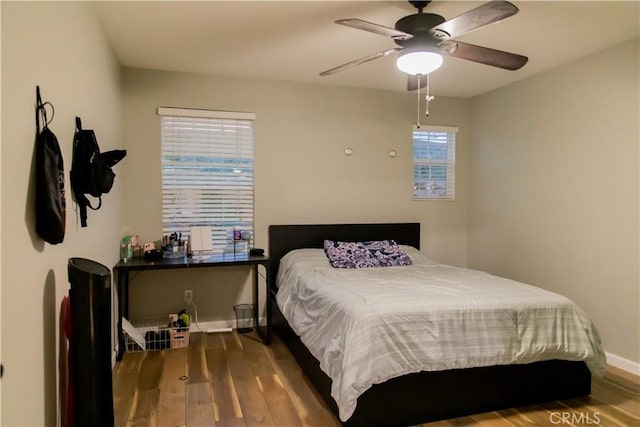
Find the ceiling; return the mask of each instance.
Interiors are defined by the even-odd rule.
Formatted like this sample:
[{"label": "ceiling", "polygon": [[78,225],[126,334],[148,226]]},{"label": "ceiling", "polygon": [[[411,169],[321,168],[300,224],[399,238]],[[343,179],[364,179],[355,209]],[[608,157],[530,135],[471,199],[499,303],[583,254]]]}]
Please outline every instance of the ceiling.
[{"label": "ceiling", "polygon": [[[406,76],[395,67],[395,54],[322,78],[319,72],[358,58],[393,47],[395,43],[387,37],[335,24],[335,19],[357,18],[391,27],[399,18],[417,12],[407,1],[236,1],[128,1],[95,3],[108,37],[122,65],[129,67],[188,72],[205,74],[402,91],[406,90]],[[457,40],[529,56],[529,62],[519,71],[508,71],[446,56],[443,66],[431,75],[431,92],[439,96],[472,97],[639,36],[640,32],[640,1],[523,1],[511,0],[521,10],[515,16],[457,38]],[[450,19],[483,3],[472,1],[434,1],[424,10]]]}]

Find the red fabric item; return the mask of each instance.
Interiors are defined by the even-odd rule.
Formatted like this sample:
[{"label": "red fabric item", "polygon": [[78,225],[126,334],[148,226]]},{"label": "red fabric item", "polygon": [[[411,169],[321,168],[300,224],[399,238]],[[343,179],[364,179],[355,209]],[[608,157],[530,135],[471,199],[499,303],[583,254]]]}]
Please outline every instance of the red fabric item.
[{"label": "red fabric item", "polygon": [[59,337],[59,386],[60,406],[61,414],[60,418],[61,422],[61,427],[73,427],[73,365],[69,359],[70,355],[69,349],[71,348],[71,313],[69,296],[65,296],[62,301],[60,310]]}]

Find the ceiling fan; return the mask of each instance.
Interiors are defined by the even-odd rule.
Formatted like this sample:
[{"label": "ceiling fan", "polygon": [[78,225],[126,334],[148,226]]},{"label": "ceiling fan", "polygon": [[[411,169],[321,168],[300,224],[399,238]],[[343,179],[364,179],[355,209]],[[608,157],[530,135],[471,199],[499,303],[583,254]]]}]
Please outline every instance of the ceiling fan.
[{"label": "ceiling fan", "polygon": [[398,46],[351,61],[320,73],[322,77],[398,52],[397,67],[409,75],[407,90],[414,90],[426,85],[427,79],[419,79],[421,75],[426,75],[438,68],[442,63],[442,54],[508,70],[519,70],[529,59],[525,56],[457,41],[451,39],[500,21],[517,13],[519,9],[508,1],[496,0],[484,4],[447,21],[440,15],[422,12],[431,1],[408,1],[417,9],[419,13],[406,16],[397,21],[394,28],[384,26],[355,18],[343,19],[334,22],[339,24],[385,36],[391,37]]}]

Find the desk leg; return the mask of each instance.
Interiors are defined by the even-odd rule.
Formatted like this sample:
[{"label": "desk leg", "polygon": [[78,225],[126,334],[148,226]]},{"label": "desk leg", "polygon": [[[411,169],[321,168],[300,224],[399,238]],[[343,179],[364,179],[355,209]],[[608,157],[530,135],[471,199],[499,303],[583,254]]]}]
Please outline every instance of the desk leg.
[{"label": "desk leg", "polygon": [[259,313],[259,284],[258,265],[253,265],[253,299],[254,311],[253,313],[254,325],[260,336]]},{"label": "desk leg", "polygon": [[266,290],[266,327],[264,331],[263,330],[259,323],[259,264],[255,264],[254,268],[254,320],[256,327],[258,333],[266,345],[270,344],[271,314],[271,309],[270,300],[268,292],[269,287],[268,280],[269,273],[267,265],[264,266],[265,270]]},{"label": "desk leg", "polygon": [[129,277],[127,272],[117,269],[115,276],[116,276],[117,297],[118,303],[118,319],[117,326],[118,352],[116,358],[117,361],[121,361],[126,349],[124,334],[122,328],[122,317],[128,317],[128,293]]},{"label": "desk leg", "polygon": [[271,299],[269,293],[269,269],[267,265],[265,265],[265,287],[266,309],[266,337],[265,342],[268,346],[270,343],[271,335]]}]

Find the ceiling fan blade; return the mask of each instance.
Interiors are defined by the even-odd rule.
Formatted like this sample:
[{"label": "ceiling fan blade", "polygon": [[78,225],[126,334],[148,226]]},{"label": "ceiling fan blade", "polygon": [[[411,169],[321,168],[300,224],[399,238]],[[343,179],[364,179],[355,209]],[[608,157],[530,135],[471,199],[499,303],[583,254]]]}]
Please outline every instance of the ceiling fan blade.
[{"label": "ceiling fan blade", "polygon": [[508,70],[517,70],[524,66],[528,61],[528,57],[512,53],[475,45],[452,40],[439,44],[443,53],[454,57],[500,68]]},{"label": "ceiling fan blade", "polygon": [[498,22],[517,13],[519,9],[514,5],[507,1],[498,0],[500,1],[491,1],[447,21],[434,27],[431,31],[436,37],[446,40],[450,38],[457,37],[493,23]]},{"label": "ceiling fan blade", "polygon": [[420,88],[424,88],[427,84],[427,77],[424,75],[408,75],[407,84],[407,91],[413,91],[418,89],[418,84]]},{"label": "ceiling fan blade", "polygon": [[387,56],[394,53],[399,51],[403,49],[398,47],[399,48],[393,48],[366,56],[330,69],[320,73],[320,76],[325,76],[330,75],[361,64],[374,60],[381,57]]},{"label": "ceiling fan blade", "polygon": [[405,40],[413,37],[413,35],[388,27],[355,18],[351,18],[347,19],[336,20],[335,23],[358,29],[390,37],[397,40]]}]

